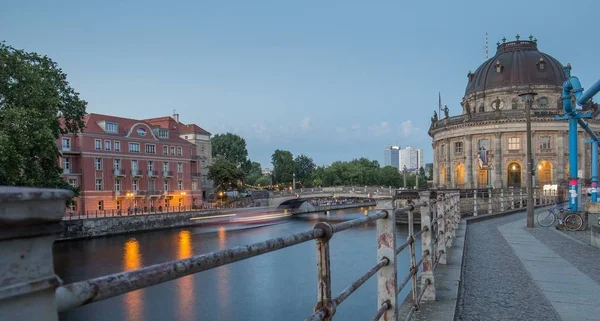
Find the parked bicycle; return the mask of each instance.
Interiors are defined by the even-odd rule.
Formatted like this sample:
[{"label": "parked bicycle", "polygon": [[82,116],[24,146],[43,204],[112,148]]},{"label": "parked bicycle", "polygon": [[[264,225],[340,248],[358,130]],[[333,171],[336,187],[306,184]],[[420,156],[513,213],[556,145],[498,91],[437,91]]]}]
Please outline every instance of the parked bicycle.
[{"label": "parked bicycle", "polygon": [[558,224],[565,226],[566,230],[574,231],[578,230],[582,227],[583,223],[582,217],[577,213],[572,213],[566,214],[565,212],[569,213],[569,209],[566,209],[560,206],[557,202],[552,208],[547,211],[542,211],[537,214],[537,221],[541,226],[546,227],[552,226],[558,220]]}]

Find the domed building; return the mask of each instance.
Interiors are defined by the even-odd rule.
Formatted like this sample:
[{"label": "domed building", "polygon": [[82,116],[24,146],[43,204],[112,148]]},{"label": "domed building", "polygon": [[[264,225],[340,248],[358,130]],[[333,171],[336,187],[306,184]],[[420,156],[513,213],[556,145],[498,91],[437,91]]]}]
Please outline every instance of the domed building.
[{"label": "domed building", "polygon": [[[496,188],[515,187],[526,187],[527,162],[526,157],[526,107],[518,95],[527,92],[537,92],[531,115],[533,164],[536,168],[534,182],[538,186],[549,184],[566,184],[568,177],[568,121],[556,120],[555,116],[564,114],[561,100],[562,84],[566,79],[563,65],[553,57],[538,50],[537,39],[521,40],[517,37],[516,41],[497,43],[497,53],[473,72],[468,72],[466,91],[461,103],[462,114],[450,117],[448,108],[444,107],[444,116],[433,115],[429,134],[433,139],[434,160],[433,165],[433,183],[435,187],[460,188],[481,188],[492,186]],[[579,166],[584,178],[590,178],[591,147],[583,142],[590,137],[579,127]],[[594,111],[592,119],[588,119],[593,132],[600,132],[597,104],[590,103],[583,108]]]}]

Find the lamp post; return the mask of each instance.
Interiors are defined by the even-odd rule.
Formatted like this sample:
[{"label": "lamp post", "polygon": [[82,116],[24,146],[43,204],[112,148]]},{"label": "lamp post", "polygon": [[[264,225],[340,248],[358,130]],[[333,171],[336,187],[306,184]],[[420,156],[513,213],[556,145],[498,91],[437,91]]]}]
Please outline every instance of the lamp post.
[{"label": "lamp post", "polygon": [[293,173],[293,190],[297,189],[296,188],[296,175],[297,174]]},{"label": "lamp post", "polygon": [[528,167],[527,180],[527,228],[534,228],[533,197],[533,178],[534,172],[532,154],[531,120],[531,108],[533,104],[534,99],[537,94],[533,92],[526,92],[518,95],[523,99],[526,106],[526,121],[527,149],[526,154]]}]

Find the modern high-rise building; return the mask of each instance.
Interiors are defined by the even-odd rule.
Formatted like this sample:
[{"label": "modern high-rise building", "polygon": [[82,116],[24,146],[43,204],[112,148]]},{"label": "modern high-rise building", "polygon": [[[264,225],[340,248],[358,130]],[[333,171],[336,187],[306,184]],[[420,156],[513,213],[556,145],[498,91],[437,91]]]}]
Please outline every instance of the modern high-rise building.
[{"label": "modern high-rise building", "polygon": [[399,168],[399,155],[400,147],[398,146],[389,146],[385,148],[384,153],[384,166],[392,166],[398,168]]},{"label": "modern high-rise building", "polygon": [[420,167],[424,166],[423,154],[423,150],[415,148],[409,146],[403,149],[399,149],[399,170],[403,170],[405,166],[409,171],[418,171]]}]

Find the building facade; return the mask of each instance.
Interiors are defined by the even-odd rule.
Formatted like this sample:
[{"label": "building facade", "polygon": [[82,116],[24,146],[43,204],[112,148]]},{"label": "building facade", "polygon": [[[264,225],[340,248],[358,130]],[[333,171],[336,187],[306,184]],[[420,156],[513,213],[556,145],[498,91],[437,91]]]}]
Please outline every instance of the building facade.
[{"label": "building facade", "polygon": [[105,211],[134,209],[147,210],[178,206],[200,205],[201,199],[200,166],[196,157],[196,146],[180,137],[169,127],[155,126],[146,121],[96,114],[89,114],[84,117],[85,127],[81,133],[63,135],[58,139],[57,144],[61,154],[59,161],[63,170],[63,178],[72,185],[80,187],[80,196],[71,207],[70,211],[79,212]]},{"label": "building facade", "polygon": [[418,171],[422,167],[424,166],[423,157],[423,150],[411,147],[407,147],[400,150],[399,153],[399,169],[402,170],[406,167],[406,169],[412,172]]},{"label": "building facade", "polygon": [[215,191],[213,181],[208,179],[208,168],[212,163],[212,156],[211,133],[194,124],[187,125],[180,122],[178,113],[174,113],[172,117],[163,117],[148,119],[144,120],[147,122],[154,125],[172,129],[181,138],[182,138],[196,146],[196,153],[193,157],[198,160],[200,167],[200,175],[202,190],[202,199],[207,200],[208,196]]},{"label": "building facade", "polygon": [[388,146],[384,151],[384,166],[392,166],[396,168],[399,168],[399,155],[400,147],[398,146]]},{"label": "building facade", "polygon": [[[555,58],[538,50],[537,39],[521,40],[517,37],[517,41],[498,43],[495,56],[487,60],[473,73],[468,72],[466,91],[461,103],[462,111],[459,116],[450,116],[448,108],[444,107],[444,116],[439,118],[435,111],[429,133],[433,140],[434,160],[434,186],[451,188],[516,187],[525,187],[527,169],[526,152],[526,107],[518,95],[527,91],[538,93],[531,112],[532,146],[535,173],[534,182],[537,186],[549,184],[565,184],[568,177],[568,121],[556,120],[556,116],[563,114],[561,97],[566,68]],[[590,137],[578,127],[579,167],[582,178],[590,178],[591,146],[583,142]],[[593,132],[600,132],[600,122],[597,104],[590,103],[583,108],[593,112],[593,118],[588,121]]]}]

